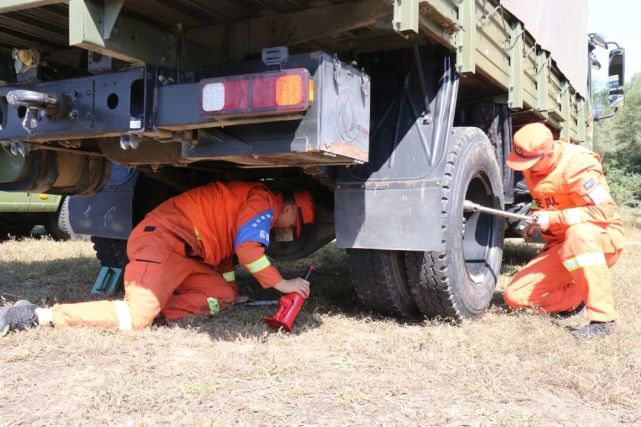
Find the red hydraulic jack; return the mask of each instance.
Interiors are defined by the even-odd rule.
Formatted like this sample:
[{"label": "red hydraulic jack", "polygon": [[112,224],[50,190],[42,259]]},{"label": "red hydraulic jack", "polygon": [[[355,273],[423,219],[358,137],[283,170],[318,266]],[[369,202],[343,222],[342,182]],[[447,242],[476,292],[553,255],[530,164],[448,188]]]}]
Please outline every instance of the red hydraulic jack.
[{"label": "red hydraulic jack", "polygon": [[[270,317],[265,318],[264,321],[271,327],[275,329],[282,328],[287,332],[291,332],[293,325],[300,310],[305,300],[304,297],[295,292],[292,292],[281,297],[279,307],[276,313]],[[312,271],[316,268],[314,265],[310,265],[304,277],[305,280],[308,281]]]}]

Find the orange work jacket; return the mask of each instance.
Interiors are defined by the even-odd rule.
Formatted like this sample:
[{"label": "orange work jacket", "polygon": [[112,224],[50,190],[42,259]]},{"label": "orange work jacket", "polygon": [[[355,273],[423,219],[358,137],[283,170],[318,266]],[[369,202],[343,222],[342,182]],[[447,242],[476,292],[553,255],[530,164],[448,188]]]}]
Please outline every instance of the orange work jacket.
[{"label": "orange work jacket", "polygon": [[609,188],[605,179],[600,159],[598,155],[587,148],[562,141],[557,141],[559,153],[555,168],[549,173],[545,175],[538,175],[529,170],[524,170],[524,176],[533,200],[533,209],[544,210],[550,213],[550,228],[543,236],[547,242],[551,243],[564,240],[567,229],[570,225],[586,222],[593,223],[608,230],[616,249],[622,249],[625,245],[622,220],[617,212],[617,207],[609,192]]},{"label": "orange work jacket", "polygon": [[262,286],[271,287],[283,279],[276,269],[269,263],[264,253],[269,245],[270,231],[280,210],[282,196],[273,194],[263,184],[239,182],[222,183],[216,182],[192,189],[164,202],[150,213],[161,223],[182,237],[186,241],[191,256],[202,258],[204,262],[222,272],[233,270],[232,257],[235,252],[240,262],[255,276]]}]

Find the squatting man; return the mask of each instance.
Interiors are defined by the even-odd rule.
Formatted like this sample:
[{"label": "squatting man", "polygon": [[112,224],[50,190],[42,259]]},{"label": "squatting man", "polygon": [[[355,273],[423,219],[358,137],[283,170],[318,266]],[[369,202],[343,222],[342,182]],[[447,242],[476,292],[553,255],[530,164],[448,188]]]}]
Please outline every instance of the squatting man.
[{"label": "squatting man", "polygon": [[540,232],[546,243],[541,253],[516,274],[504,291],[504,300],[511,308],[533,308],[542,313],[567,315],[586,310],[589,324],[572,332],[575,337],[582,339],[607,336],[615,332],[616,312],[609,269],[617,262],[625,245],[622,222],[604,176],[600,159],[597,154],[584,147],[553,139],[551,131],[540,122],[524,126],[514,134],[513,150],[506,160],[509,167],[522,172],[532,197],[535,221],[524,230],[526,240]]}]

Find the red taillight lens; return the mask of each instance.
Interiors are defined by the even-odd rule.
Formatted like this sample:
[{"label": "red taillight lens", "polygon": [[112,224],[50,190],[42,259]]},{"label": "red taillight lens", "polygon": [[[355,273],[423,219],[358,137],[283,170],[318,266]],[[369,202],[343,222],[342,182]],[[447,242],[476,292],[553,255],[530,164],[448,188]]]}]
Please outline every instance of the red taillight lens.
[{"label": "red taillight lens", "polygon": [[306,111],[314,100],[314,86],[308,71],[304,69],[293,69],[280,71],[229,77],[204,80],[201,83],[201,110],[204,115],[251,115]]},{"label": "red taillight lens", "polygon": [[224,83],[224,106],[223,110],[234,111],[245,111],[248,107],[248,91],[249,81],[245,80],[233,80]]},{"label": "red taillight lens", "polygon": [[275,106],[276,88],[276,76],[270,76],[268,77],[258,77],[254,79],[252,91],[252,107],[256,109],[268,109]]}]

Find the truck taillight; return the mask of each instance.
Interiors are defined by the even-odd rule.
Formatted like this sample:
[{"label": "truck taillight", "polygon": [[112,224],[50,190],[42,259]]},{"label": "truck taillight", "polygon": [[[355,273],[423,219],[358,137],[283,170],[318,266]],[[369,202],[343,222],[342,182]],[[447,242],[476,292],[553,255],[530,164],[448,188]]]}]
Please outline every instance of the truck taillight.
[{"label": "truck taillight", "polygon": [[278,71],[202,80],[201,85],[201,110],[204,115],[215,116],[269,114],[306,111],[313,104],[314,94],[314,87],[313,82],[307,69],[293,69]]}]

